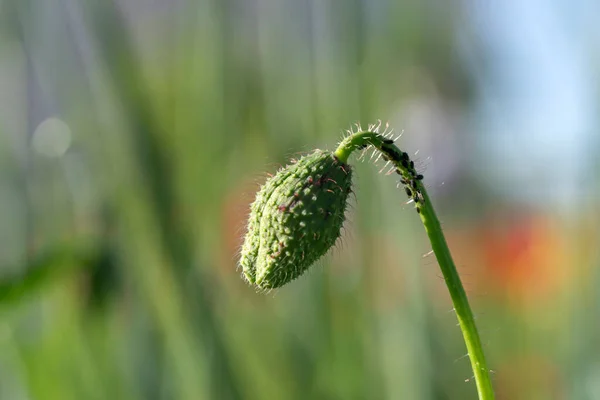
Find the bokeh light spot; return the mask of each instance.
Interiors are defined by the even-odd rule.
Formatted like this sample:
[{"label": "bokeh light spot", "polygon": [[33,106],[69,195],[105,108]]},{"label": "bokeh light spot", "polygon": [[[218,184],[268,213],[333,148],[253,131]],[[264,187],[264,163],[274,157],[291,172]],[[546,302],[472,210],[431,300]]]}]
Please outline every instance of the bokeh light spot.
[{"label": "bokeh light spot", "polygon": [[59,118],[52,117],[46,119],[38,125],[33,134],[32,145],[35,151],[40,154],[49,157],[60,157],[66,153],[71,143],[71,131],[68,125]]}]

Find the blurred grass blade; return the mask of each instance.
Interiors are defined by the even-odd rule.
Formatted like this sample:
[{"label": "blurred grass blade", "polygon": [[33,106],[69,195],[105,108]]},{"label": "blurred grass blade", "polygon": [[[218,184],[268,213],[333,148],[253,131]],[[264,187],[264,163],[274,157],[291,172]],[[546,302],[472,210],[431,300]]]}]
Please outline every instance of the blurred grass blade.
[{"label": "blurred grass blade", "polygon": [[0,280],[0,306],[14,303],[43,289],[62,278],[89,264],[89,257],[85,256],[78,251],[71,248],[63,248],[50,251],[33,258],[31,264],[27,266],[26,271],[22,276],[12,277],[7,277]]}]

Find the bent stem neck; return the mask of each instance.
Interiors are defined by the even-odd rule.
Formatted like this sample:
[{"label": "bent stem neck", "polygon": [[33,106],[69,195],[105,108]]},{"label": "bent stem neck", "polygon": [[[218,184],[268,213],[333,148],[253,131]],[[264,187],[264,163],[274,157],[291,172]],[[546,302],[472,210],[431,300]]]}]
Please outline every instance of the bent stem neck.
[{"label": "bent stem neck", "polygon": [[360,131],[345,138],[339,145],[334,154],[341,162],[346,163],[352,152],[371,145],[381,152],[384,158],[393,163],[409,196],[414,202],[431,244],[450,294],[468,352],[480,400],[494,400],[494,394],[489,372],[478,332],[470,305],[444,236],[443,232],[432,203],[425,188],[422,183],[422,176],[415,171],[414,164],[407,154],[394,145],[392,140],[386,138],[375,130]]}]

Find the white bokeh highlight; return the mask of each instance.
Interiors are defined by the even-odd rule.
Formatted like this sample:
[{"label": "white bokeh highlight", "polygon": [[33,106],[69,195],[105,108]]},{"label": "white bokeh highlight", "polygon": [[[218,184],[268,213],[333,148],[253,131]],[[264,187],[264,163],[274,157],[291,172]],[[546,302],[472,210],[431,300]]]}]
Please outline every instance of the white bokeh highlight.
[{"label": "white bokeh highlight", "polygon": [[72,137],[71,131],[68,125],[60,119],[55,117],[51,117],[46,119],[38,125],[34,132],[32,140],[32,148],[39,154],[48,157],[57,158],[63,156],[70,146]]}]

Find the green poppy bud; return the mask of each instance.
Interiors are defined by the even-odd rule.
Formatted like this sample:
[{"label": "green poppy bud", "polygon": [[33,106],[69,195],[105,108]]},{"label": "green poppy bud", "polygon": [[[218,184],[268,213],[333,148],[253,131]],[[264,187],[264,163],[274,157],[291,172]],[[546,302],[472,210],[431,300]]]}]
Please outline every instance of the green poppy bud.
[{"label": "green poppy bud", "polygon": [[240,264],[247,281],[263,289],[277,288],[289,282],[302,274],[331,248],[339,237],[341,228],[344,222],[348,196],[351,191],[351,168],[336,158],[333,153],[319,150],[299,159],[296,163],[287,166],[279,171],[264,184],[257,194],[251,207],[245,239],[241,252]]}]

